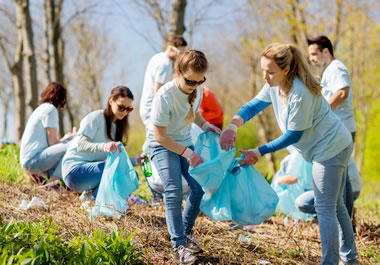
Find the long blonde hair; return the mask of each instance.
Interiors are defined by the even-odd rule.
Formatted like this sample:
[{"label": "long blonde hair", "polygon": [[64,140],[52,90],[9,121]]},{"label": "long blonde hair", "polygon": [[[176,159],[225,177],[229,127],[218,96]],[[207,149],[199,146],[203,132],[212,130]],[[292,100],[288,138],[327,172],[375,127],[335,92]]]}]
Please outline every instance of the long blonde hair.
[{"label": "long blonde hair", "polygon": [[287,74],[287,82],[284,93],[286,99],[292,86],[295,76],[298,76],[311,93],[317,95],[321,96],[321,87],[318,81],[312,74],[302,54],[298,48],[293,45],[289,44],[274,43],[267,46],[262,53],[261,56],[271,59],[283,70],[289,65],[289,70]]},{"label": "long blonde hair", "polygon": [[[175,70],[180,72],[182,74],[190,70],[196,73],[202,73],[207,71],[208,67],[208,62],[203,52],[196,50],[189,50],[180,54],[176,60],[175,65]],[[184,120],[185,124],[189,124],[193,122],[195,117],[193,106],[195,100],[197,95],[197,88],[188,96],[188,101],[190,105],[190,109],[189,112]]]}]

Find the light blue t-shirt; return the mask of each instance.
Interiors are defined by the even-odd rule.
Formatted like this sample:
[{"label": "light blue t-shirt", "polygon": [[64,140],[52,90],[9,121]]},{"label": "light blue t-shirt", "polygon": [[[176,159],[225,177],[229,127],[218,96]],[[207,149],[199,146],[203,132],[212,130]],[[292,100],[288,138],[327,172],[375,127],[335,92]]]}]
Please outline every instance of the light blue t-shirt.
[{"label": "light blue t-shirt", "polygon": [[338,154],[352,142],[351,135],[338,118],[332,111],[326,100],[321,96],[314,95],[310,91],[297,76],[293,81],[293,85],[288,95],[286,102],[279,94],[279,87],[270,87],[267,83],[256,97],[256,98],[265,102],[272,102],[278,125],[284,134],[286,130],[297,131],[304,131],[300,140],[293,145],[303,156],[306,161],[310,162],[314,161],[321,162],[329,159]]},{"label": "light blue t-shirt", "polygon": [[322,89],[322,93],[325,98],[328,101],[334,93],[343,88],[348,87],[349,89],[349,95],[347,99],[343,103],[336,107],[333,111],[341,120],[346,127],[351,133],[356,131],[357,129],[354,117],[354,112],[352,100],[352,91],[350,82],[350,78],[348,70],[344,64],[340,60],[334,59],[326,68],[323,73],[321,83]]},{"label": "light blue t-shirt", "polygon": [[[190,110],[190,105],[188,101],[188,95],[183,93],[178,87],[175,79],[162,86],[153,99],[152,110],[152,114],[147,129],[147,141],[149,146],[152,147],[160,145],[159,143],[155,141],[153,131],[153,125],[167,127],[167,135],[174,139],[177,142],[185,146],[189,146],[193,144],[191,134],[191,123],[186,125],[184,121]],[[197,95],[193,105],[194,113],[198,112],[200,104],[202,100],[202,88],[200,85],[197,89]]]},{"label": "light blue t-shirt", "polygon": [[139,107],[140,116],[146,127],[150,117],[152,102],[154,94],[154,89],[156,83],[164,84],[171,80],[172,76],[173,67],[173,63],[164,51],[160,53],[155,54],[150,60],[147,66],[144,79],[144,84],[141,98],[140,103],[140,109]]},{"label": "light blue t-shirt", "polygon": [[[80,127],[76,135],[70,144],[66,153],[63,158],[62,166],[62,170],[63,180],[71,171],[75,166],[83,164],[90,162],[103,161],[105,160],[108,154],[107,152],[79,152],[77,149],[79,139],[82,135],[87,137],[93,143],[105,143],[113,141],[107,137],[106,122],[104,115],[104,110],[97,110],[90,113],[83,118],[80,124]],[[112,135],[114,135],[116,130],[116,126],[113,122],[111,130]]]},{"label": "light blue t-shirt", "polygon": [[59,127],[59,120],[58,111],[54,105],[49,103],[43,103],[36,108],[32,113],[27,123],[21,140],[20,155],[20,163],[23,168],[27,167],[27,163],[37,154],[41,152],[49,146],[47,137],[46,128],[56,128],[58,133]]}]

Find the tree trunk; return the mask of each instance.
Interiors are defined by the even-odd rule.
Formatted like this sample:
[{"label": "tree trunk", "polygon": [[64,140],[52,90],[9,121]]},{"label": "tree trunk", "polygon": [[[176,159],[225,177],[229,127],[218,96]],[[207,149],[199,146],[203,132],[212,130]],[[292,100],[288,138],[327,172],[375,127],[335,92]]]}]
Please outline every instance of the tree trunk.
[{"label": "tree trunk", "polygon": [[[270,126],[268,122],[271,119],[263,112],[258,115],[257,116],[258,135],[260,139],[261,139],[263,143],[267,143],[271,141],[272,139],[272,134]],[[258,60],[251,58],[251,69],[249,82],[250,84],[252,97],[256,96],[258,90],[257,88],[257,84],[256,80],[257,76],[260,76],[260,73],[258,73],[259,69],[258,68]],[[268,153],[268,154],[264,156],[268,164],[268,167],[273,175],[275,174],[277,170],[276,165],[276,161],[274,153]]]},{"label": "tree trunk", "polygon": [[16,24],[18,33],[18,39],[16,49],[16,53],[14,58],[14,62],[10,69],[12,74],[12,81],[15,99],[16,131],[16,139],[18,143],[20,141],[25,127],[25,93],[23,79],[23,40],[22,23],[23,11],[21,6],[17,4],[16,9],[16,14],[17,20]]},{"label": "tree trunk", "polygon": [[[48,55],[49,61],[47,62],[51,65],[46,66],[52,71],[52,81],[56,81],[61,83],[65,85],[63,66],[64,58],[64,44],[62,36],[61,19],[61,15],[63,0],[45,0],[45,10],[48,23],[47,29],[48,33],[49,48]],[[65,132],[64,123],[64,111],[60,109],[59,114],[59,130],[60,136],[63,136]],[[72,128],[74,124],[74,119],[69,106],[69,99],[66,104],[66,109],[68,113],[70,122]]]},{"label": "tree trunk", "polygon": [[[170,29],[168,35],[168,36],[173,35],[181,35],[185,32],[186,28],[184,23],[185,13],[186,6],[187,2],[186,0],[173,0],[173,9],[169,22]],[[165,41],[166,44],[167,39],[167,35]]]},{"label": "tree trunk", "polygon": [[29,4],[29,0],[16,0],[16,4],[22,11],[20,19],[22,24],[23,50],[23,55],[25,70],[25,87],[27,92],[26,103],[29,108],[30,108],[31,112],[37,107],[38,99],[37,67],[33,39],[33,35],[32,22],[30,14]]}]

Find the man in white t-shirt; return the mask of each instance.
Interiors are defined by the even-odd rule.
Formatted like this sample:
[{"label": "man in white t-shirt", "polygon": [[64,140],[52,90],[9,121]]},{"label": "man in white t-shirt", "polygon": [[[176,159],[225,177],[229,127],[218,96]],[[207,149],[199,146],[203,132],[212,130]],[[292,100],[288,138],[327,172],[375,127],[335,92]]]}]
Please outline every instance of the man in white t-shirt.
[{"label": "man in white t-shirt", "polygon": [[[334,57],[333,48],[331,41],[325,35],[321,35],[317,37],[307,39],[309,58],[313,66],[318,68],[323,71],[321,81],[322,93],[328,102],[333,112],[337,115],[348,130],[351,133],[353,142],[355,141],[355,134],[357,129],[354,117],[354,112],[353,108],[351,83],[348,70],[342,62]],[[345,203],[350,216],[353,216],[353,197],[351,184],[348,176],[349,172],[347,172],[347,176],[345,196]]]},{"label": "man in white t-shirt", "polygon": [[140,116],[145,126],[147,126],[149,120],[151,115],[150,115],[153,98],[162,85],[163,85],[172,79],[173,67],[173,63],[180,52],[184,50],[187,45],[187,43],[183,37],[179,35],[168,36],[167,46],[165,51],[153,55],[148,64],[146,70],[144,80],[144,84],[141,98],[140,103],[140,108],[139,110]]},{"label": "man in white t-shirt", "polygon": [[323,96],[325,97],[334,113],[338,116],[352,135],[354,140],[355,133],[357,129],[355,121],[352,100],[352,93],[351,84],[349,73],[345,65],[339,60],[334,57],[332,44],[328,38],[322,35],[312,39],[308,39],[308,48],[310,60],[313,65],[323,70],[321,82]]}]

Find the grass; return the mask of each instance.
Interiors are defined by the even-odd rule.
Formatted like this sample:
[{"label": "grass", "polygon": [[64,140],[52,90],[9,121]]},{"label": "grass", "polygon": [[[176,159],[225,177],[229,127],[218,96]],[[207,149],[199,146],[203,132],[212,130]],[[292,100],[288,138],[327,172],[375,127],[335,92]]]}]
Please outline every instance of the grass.
[{"label": "grass", "polygon": [[[27,181],[27,176],[19,166],[17,157],[18,149],[14,146],[4,146],[0,151],[0,264],[174,264],[174,257],[166,225],[164,208],[162,204],[157,207],[131,204],[127,215],[120,220],[104,217],[89,219],[87,213],[79,208],[81,203],[76,193],[65,190],[58,192],[33,185]],[[242,231],[228,231],[229,222],[216,222],[201,214],[197,219],[194,231],[195,236],[203,247],[205,253],[199,254],[199,264],[258,264],[262,261],[269,261],[273,264],[316,264],[321,258],[321,253],[318,228],[317,224],[300,222],[293,226],[283,226],[283,215],[277,214],[262,224],[257,226],[255,232],[244,232],[253,239],[250,244],[243,244],[238,241]],[[357,204],[358,212],[358,226],[356,241],[361,264],[376,264],[380,262],[380,228],[378,215],[377,182],[370,189],[365,182],[364,188]],[[18,208],[21,200],[29,200],[34,196],[38,196],[47,204],[48,209],[35,208],[25,211]],[[140,178],[140,188],[134,193],[147,200],[151,199],[150,191],[144,178]],[[141,168],[136,168],[141,177]]]}]

